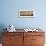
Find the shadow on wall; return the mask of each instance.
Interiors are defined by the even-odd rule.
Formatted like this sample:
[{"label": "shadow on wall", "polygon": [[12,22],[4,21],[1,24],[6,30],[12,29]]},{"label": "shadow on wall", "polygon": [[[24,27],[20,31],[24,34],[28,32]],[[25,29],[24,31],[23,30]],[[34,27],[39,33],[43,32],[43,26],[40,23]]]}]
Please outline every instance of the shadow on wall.
[{"label": "shadow on wall", "polygon": [[0,43],[2,43],[2,35],[3,37],[2,32],[4,32],[7,30],[4,30],[5,26],[4,24],[0,24]]}]

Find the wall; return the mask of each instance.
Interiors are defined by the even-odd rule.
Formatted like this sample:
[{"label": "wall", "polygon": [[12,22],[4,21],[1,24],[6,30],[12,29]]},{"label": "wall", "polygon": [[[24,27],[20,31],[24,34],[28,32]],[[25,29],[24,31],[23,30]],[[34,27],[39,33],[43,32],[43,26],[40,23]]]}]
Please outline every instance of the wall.
[{"label": "wall", "polygon": [[[31,27],[29,28],[34,27],[38,27],[42,28],[46,33],[46,7],[45,3],[46,5],[46,0],[0,0],[0,28],[1,26],[0,30],[0,32],[3,26],[3,28],[9,26],[7,25],[12,24],[16,27],[14,28],[27,28]],[[19,17],[18,13],[20,9],[30,9],[28,10],[33,9],[35,9],[36,13],[36,16],[31,18],[30,16],[29,18],[27,17],[28,18]]]},{"label": "wall", "polygon": [[[46,0],[1,0],[1,10],[0,21],[0,25],[3,24],[6,26],[10,24],[12,24],[17,28],[24,28],[35,27],[39,27],[39,26],[43,28],[46,28],[46,20],[45,22],[46,18],[46,7],[45,3],[46,5]],[[19,17],[18,13],[20,9],[30,9],[28,10],[33,9],[35,9],[36,13],[36,16],[31,18],[32,17],[27,18],[23,18]]]}]

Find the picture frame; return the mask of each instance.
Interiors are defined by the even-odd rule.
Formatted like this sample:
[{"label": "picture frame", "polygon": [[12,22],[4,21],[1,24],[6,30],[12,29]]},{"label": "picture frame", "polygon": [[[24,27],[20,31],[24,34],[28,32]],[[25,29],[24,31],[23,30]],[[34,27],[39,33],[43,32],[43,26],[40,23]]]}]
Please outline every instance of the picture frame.
[{"label": "picture frame", "polygon": [[19,16],[22,17],[34,17],[35,15],[35,10],[19,10]]}]

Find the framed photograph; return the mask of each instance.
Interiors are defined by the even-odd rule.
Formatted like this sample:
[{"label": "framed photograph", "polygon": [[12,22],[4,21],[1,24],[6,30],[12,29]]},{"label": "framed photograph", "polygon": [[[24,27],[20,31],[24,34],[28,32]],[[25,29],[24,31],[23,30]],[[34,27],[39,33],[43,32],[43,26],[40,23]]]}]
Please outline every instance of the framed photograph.
[{"label": "framed photograph", "polygon": [[31,17],[35,16],[35,14],[34,10],[20,10],[19,12],[19,16],[22,17]]}]

